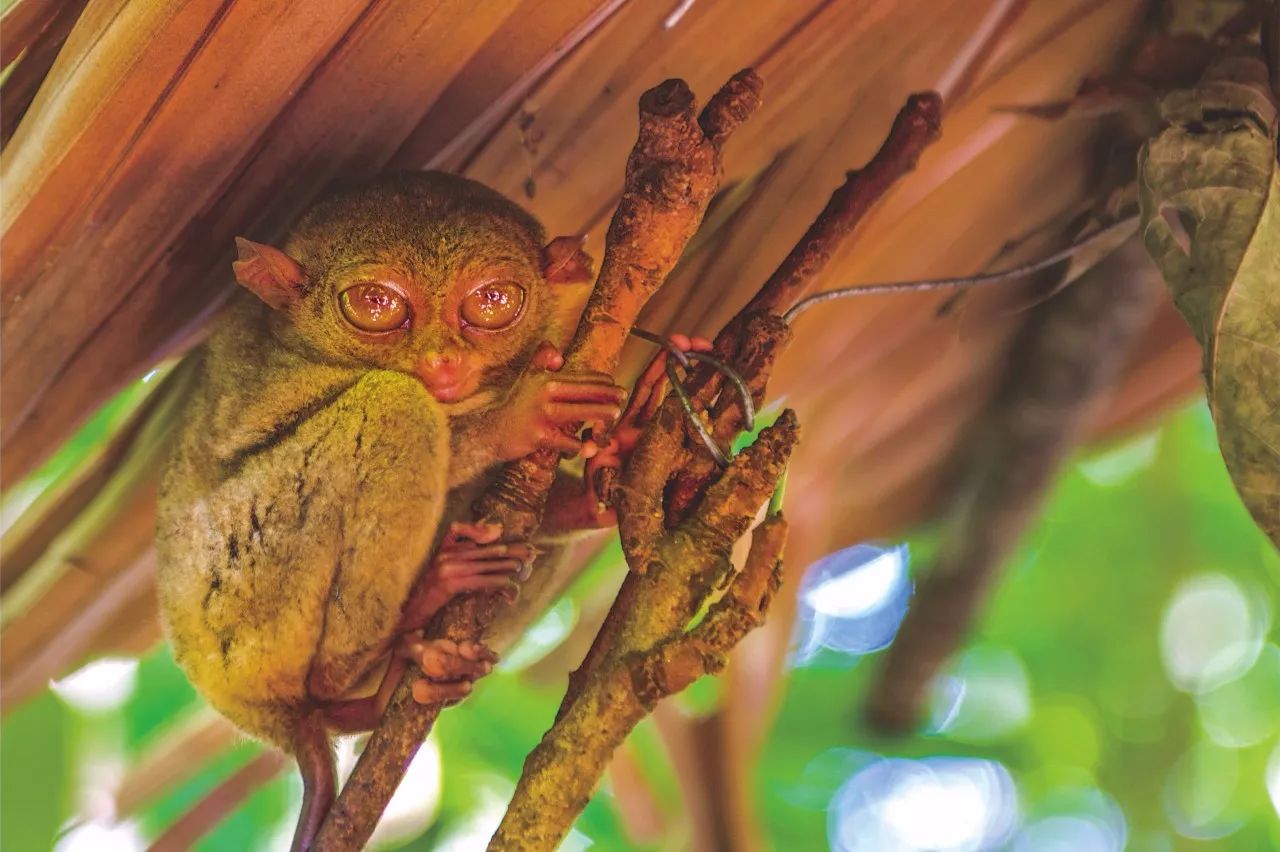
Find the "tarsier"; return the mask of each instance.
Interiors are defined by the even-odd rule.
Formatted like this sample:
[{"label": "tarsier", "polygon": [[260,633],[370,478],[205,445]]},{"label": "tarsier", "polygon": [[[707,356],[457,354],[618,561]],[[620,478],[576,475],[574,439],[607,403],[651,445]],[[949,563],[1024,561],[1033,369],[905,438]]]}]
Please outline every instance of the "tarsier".
[{"label": "tarsier", "polygon": [[[585,422],[605,429],[617,422],[626,393],[606,375],[563,373],[560,353],[589,293],[590,261],[571,237],[545,243],[542,228],[526,211],[476,182],[439,173],[396,174],[330,196],[307,211],[280,249],[241,240],[235,277],[249,291],[230,307],[200,354],[199,378],[162,485],[158,530],[160,606],[176,659],[208,701],[244,731],[297,755],[306,791],[294,848],[307,848],[336,795],[330,734],[374,728],[406,665],[422,669],[412,694],[420,702],[458,700],[497,659],[483,644],[423,640],[421,628],[458,593],[511,589],[537,553],[530,542],[502,542],[502,530],[469,523],[471,504],[503,462],[544,447],[575,455],[588,446],[570,431]],[[593,513],[566,500],[549,507],[546,527],[587,517]]]}]

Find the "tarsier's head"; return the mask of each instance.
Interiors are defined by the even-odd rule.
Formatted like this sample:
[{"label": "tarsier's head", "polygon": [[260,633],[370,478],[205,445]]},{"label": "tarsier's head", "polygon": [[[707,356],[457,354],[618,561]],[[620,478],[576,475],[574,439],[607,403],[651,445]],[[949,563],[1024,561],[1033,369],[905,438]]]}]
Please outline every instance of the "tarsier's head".
[{"label": "tarsier's head", "polygon": [[439,172],[393,174],[326,197],[305,213],[281,249],[238,239],[237,279],[275,311],[272,323],[283,343],[326,361],[414,373],[441,403],[458,403],[495,390],[491,385],[508,380],[512,367],[523,367],[544,339],[561,347],[585,298],[592,267],[577,238],[559,238],[546,244],[542,227],[531,215],[499,194],[471,180]]}]

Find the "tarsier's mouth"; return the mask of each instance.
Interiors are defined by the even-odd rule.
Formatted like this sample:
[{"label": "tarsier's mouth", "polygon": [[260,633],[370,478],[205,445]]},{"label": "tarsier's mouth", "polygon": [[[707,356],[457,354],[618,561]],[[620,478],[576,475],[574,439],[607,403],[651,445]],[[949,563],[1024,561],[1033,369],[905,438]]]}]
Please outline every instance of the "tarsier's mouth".
[{"label": "tarsier's mouth", "polygon": [[455,373],[447,375],[435,374],[421,377],[423,384],[436,400],[442,403],[456,403],[473,394],[477,388],[476,376],[471,371],[460,375]]},{"label": "tarsier's mouth", "polygon": [[426,384],[428,390],[440,403],[451,403],[459,401],[467,396],[469,392],[462,381],[456,381],[448,384]]}]

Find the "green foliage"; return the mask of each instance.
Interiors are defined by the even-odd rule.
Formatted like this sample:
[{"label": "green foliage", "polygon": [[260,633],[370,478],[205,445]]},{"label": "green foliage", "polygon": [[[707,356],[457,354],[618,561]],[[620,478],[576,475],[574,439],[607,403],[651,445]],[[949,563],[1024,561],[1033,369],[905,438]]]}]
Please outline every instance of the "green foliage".
[{"label": "green foliage", "polygon": [[[1140,452],[1145,437],[1118,451],[1087,457],[1064,474],[1038,525],[1023,544],[971,642],[969,649],[996,649],[1018,656],[1028,676],[1032,713],[1023,725],[978,743],[950,731],[879,743],[860,726],[859,710],[872,661],[863,661],[851,672],[813,667],[794,672],[778,725],[760,768],[760,790],[775,848],[818,849],[826,844],[825,810],[836,789],[861,764],[856,749],[910,757],[938,754],[983,756],[1004,762],[1018,780],[1024,813],[1034,813],[1070,788],[1099,788],[1116,800],[1125,813],[1134,849],[1182,848],[1164,805],[1169,788],[1198,752],[1228,757],[1201,759],[1200,777],[1190,780],[1203,789],[1226,788],[1218,815],[1238,828],[1217,841],[1216,849],[1255,850],[1280,845],[1280,829],[1264,783],[1264,765],[1278,744],[1274,732],[1251,746],[1226,750],[1214,743],[1200,716],[1214,692],[1196,698],[1176,690],[1161,662],[1162,621],[1181,581],[1210,572],[1222,572],[1275,608],[1280,559],[1235,497],[1217,449],[1207,410],[1199,407],[1175,417],[1158,435],[1153,454]],[[1273,713],[1271,700],[1251,694],[1242,699],[1262,703],[1262,716]],[[912,544],[917,555],[930,549],[924,539]]]},{"label": "green foliage", "polygon": [[5,815],[0,820],[0,848],[8,850],[36,850],[50,848],[59,826],[72,811],[70,771],[78,761],[71,742],[73,727],[69,712],[51,693],[45,692],[5,718],[0,738],[0,801]]}]

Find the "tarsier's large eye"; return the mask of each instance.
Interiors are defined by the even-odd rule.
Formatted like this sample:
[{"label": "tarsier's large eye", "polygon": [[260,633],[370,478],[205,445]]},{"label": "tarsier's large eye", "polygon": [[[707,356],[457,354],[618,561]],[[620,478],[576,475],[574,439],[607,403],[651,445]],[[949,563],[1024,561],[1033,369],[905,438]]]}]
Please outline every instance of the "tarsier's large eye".
[{"label": "tarsier's large eye", "polygon": [[525,291],[522,287],[512,281],[499,281],[486,284],[469,293],[463,300],[460,309],[460,317],[467,326],[488,330],[497,330],[512,324],[520,315],[524,306]]},{"label": "tarsier's large eye", "polygon": [[369,332],[386,332],[402,327],[408,317],[409,309],[402,295],[388,286],[372,282],[354,285],[340,294],[340,305],[345,318],[358,329]]}]

